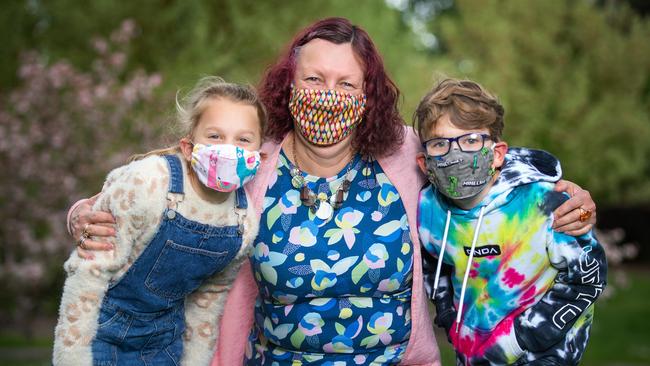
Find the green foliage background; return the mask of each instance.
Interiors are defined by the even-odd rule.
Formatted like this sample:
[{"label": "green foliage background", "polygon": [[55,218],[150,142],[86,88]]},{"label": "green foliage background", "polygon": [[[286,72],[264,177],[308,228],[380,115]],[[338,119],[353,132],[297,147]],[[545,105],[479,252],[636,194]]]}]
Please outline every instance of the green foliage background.
[{"label": "green foliage background", "polygon": [[[25,87],[18,76],[22,54],[34,50],[51,64],[64,60],[82,70],[93,70],[97,55],[92,43],[96,37],[108,37],[126,18],[135,20],[138,35],[128,44],[127,71],[141,69],[161,75],[163,81],[150,103],[144,103],[125,124],[149,124],[151,131],[160,131],[172,119],[175,92],[189,88],[200,76],[219,75],[230,81],[257,84],[265,68],[272,63],[297,31],[316,20],[329,16],[345,16],[368,31],[382,55],[389,73],[403,93],[401,111],[408,124],[420,97],[441,77],[472,78],[499,96],[506,109],[505,139],[512,145],[546,149],[561,159],[566,177],[591,191],[599,207],[650,206],[650,18],[641,11],[643,0],[391,0],[321,1],[287,0],[154,0],[127,1],[99,0],[6,0],[0,10],[0,33],[4,36],[0,52],[0,101],[4,107],[11,92]],[[21,290],[29,297],[28,288],[41,288],[33,296],[41,315],[54,316],[63,277],[61,262],[69,252],[66,234],[60,233],[60,254],[44,260],[59,271],[46,274],[47,281],[26,286],[18,282],[1,286],[0,322],[11,318],[7,310],[26,306],[14,302]],[[151,140],[126,128],[122,134],[111,133],[115,150],[136,151],[150,148]],[[87,179],[77,195],[48,208],[63,214],[71,202],[100,190],[100,179]],[[46,237],[40,243],[0,242],[0,272],[7,271],[8,247],[24,248],[26,261],[35,246],[45,246]],[[605,333],[615,329],[621,313],[611,310],[594,329],[595,336],[605,340]],[[639,351],[629,361],[649,361],[645,337],[620,337]],[[89,176],[105,176],[106,165],[80,160]],[[644,318],[643,309],[630,308],[631,319]],[[601,349],[617,359],[612,347],[592,347],[592,354]],[[436,39],[437,48],[422,44],[423,36]],[[52,234],[36,221],[32,227],[46,236]],[[0,210],[7,201],[13,197],[0,197]],[[153,139],[163,144],[166,139],[161,135]],[[31,321],[29,316],[18,320],[18,324]],[[598,352],[591,360],[607,357]],[[121,76],[127,82],[128,71]]]},{"label": "green foliage background", "polygon": [[457,16],[443,17],[436,25],[446,45],[445,57],[457,65],[469,65],[464,69],[439,67],[452,74],[463,74],[472,79],[479,80],[499,95],[506,108],[506,139],[518,144],[546,149],[561,158],[566,176],[590,189],[599,201],[613,205],[646,203],[650,201],[650,48],[650,22],[637,16],[626,8],[596,8],[590,2],[580,1],[507,2],[501,1],[480,2],[464,0],[458,2]]},{"label": "green foliage background", "polygon": [[[630,10],[623,2],[563,1],[499,1],[459,0],[454,2],[433,0],[389,1],[402,6],[402,11],[379,0],[327,1],[146,0],[135,2],[60,0],[48,2],[35,0],[27,2],[11,1],[3,6],[0,31],[9,37],[0,54],[4,61],[0,73],[3,88],[15,84],[19,53],[27,49],[38,49],[53,60],[65,58],[82,67],[89,67],[92,55],[89,41],[93,35],[106,35],[125,18],[135,19],[141,33],[132,45],[131,65],[162,73],[164,80],[161,102],[172,106],[170,95],[179,88],[190,86],[200,75],[217,74],[231,81],[257,83],[265,67],[272,62],[297,30],[319,18],[336,15],[348,17],[370,33],[384,57],[387,67],[404,94],[403,114],[408,122],[419,97],[439,78],[445,76],[471,78],[483,84],[498,95],[506,107],[506,139],[513,145],[523,145],[547,149],[562,159],[566,177],[590,189],[600,203],[616,205],[650,203],[650,41],[650,22]],[[418,14],[418,5],[448,3],[453,7],[424,18],[426,26],[438,39],[440,46],[436,51],[422,47],[406,20],[409,13]]]}]

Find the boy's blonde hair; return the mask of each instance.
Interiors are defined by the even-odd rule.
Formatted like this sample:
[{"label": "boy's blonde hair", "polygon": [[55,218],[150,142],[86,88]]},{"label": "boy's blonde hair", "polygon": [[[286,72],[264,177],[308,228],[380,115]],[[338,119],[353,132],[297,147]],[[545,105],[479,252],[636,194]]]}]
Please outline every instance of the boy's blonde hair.
[{"label": "boy's blonde hair", "polygon": [[413,116],[414,123],[417,123],[419,136],[422,141],[426,140],[431,130],[442,116],[448,114],[451,124],[462,129],[478,129],[487,128],[492,138],[497,141],[501,139],[504,126],[504,108],[493,95],[484,89],[479,84],[469,80],[443,79],[433,89],[422,98]]},{"label": "boy's blonde hair", "polygon": [[[192,90],[186,95],[179,99],[179,95],[177,92],[176,101],[176,108],[177,112],[176,125],[176,134],[178,138],[185,137],[192,137],[202,114],[205,110],[209,102],[220,98],[224,98],[234,102],[241,103],[255,107],[259,120],[262,138],[264,136],[267,120],[267,114],[264,106],[253,87],[249,86],[226,82],[222,78],[214,76],[210,76],[200,79]],[[138,160],[151,155],[158,155],[175,154],[180,152],[180,145],[175,145],[170,147],[154,150],[143,154],[135,155],[129,160]]]}]

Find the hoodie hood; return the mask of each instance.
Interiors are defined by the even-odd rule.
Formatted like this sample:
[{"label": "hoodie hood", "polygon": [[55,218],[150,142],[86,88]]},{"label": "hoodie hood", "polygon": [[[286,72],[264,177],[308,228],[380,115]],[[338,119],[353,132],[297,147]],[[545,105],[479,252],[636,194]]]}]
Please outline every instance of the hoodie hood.
[{"label": "hoodie hood", "polygon": [[561,179],[562,173],[559,160],[551,154],[546,151],[516,147],[509,149],[497,180],[491,188],[491,192],[498,194],[510,189],[518,186],[535,182],[556,182]]}]

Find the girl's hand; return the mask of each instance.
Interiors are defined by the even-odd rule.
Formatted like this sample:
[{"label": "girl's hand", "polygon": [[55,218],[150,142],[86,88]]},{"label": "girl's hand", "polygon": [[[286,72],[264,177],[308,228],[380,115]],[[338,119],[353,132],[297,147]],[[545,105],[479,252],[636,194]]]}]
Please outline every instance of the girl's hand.
[{"label": "girl's hand", "polygon": [[554,230],[573,236],[579,236],[588,232],[592,229],[596,222],[596,204],[592,199],[589,192],[571,181],[561,180],[555,184],[555,191],[566,192],[572,197],[554,211],[555,219],[553,226]]},{"label": "girl's hand", "polygon": [[94,259],[93,251],[100,250],[112,250],[113,246],[109,243],[97,239],[104,237],[116,236],[114,226],[115,222],[113,217],[110,213],[101,211],[93,211],[92,207],[100,194],[98,194],[82,203],[74,209],[70,216],[71,231],[77,247],[77,252],[79,256],[85,259]]}]

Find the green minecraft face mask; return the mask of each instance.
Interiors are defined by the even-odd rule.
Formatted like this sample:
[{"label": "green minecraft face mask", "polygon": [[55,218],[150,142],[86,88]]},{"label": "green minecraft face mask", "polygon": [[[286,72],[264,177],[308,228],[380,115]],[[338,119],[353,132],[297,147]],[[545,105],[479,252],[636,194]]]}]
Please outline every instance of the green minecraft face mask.
[{"label": "green minecraft face mask", "polygon": [[426,156],[426,165],[430,182],[444,195],[452,199],[465,199],[474,197],[481,192],[494,174],[494,170],[491,166],[494,158],[494,153],[492,148],[483,147],[481,150],[473,152],[465,152],[458,149],[451,149],[446,155],[440,156]]}]

